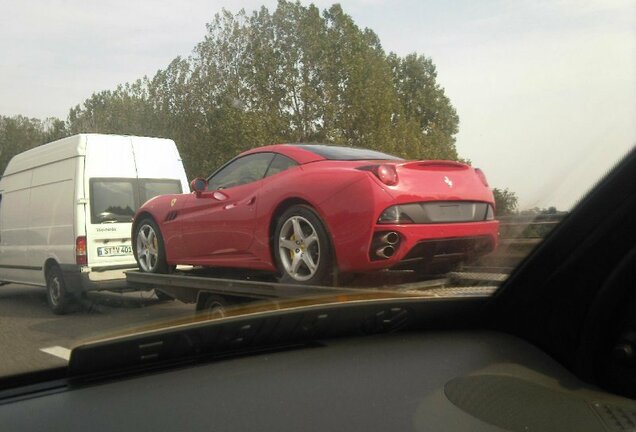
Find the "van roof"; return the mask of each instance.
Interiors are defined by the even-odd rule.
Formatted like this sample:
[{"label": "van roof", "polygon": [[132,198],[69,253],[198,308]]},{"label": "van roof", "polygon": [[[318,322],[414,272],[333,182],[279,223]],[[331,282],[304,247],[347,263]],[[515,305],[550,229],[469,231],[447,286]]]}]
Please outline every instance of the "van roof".
[{"label": "van roof", "polygon": [[75,135],[45,144],[36,147],[16,155],[10,160],[5,170],[4,175],[5,176],[36,167],[57,161],[86,155],[86,145],[88,137],[98,137],[103,136],[129,138],[133,137],[131,136],[88,133]]}]

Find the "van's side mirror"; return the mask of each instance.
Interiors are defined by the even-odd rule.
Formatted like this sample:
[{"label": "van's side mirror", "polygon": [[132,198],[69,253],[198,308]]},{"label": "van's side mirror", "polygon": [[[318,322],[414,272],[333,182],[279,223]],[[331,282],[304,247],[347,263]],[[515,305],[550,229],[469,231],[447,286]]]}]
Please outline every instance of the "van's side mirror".
[{"label": "van's side mirror", "polygon": [[208,184],[207,180],[203,178],[197,177],[190,183],[190,187],[197,197],[199,197],[203,191],[207,189]]}]

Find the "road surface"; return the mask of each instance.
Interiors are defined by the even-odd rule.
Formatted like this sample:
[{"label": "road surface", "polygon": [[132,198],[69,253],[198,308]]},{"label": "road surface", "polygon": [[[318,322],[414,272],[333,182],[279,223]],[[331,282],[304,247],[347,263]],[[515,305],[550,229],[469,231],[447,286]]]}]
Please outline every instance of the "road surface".
[{"label": "road surface", "polygon": [[174,301],[160,301],[150,292],[117,293],[104,291],[88,293],[85,306],[72,314],[60,316],[53,314],[48,307],[44,288],[13,284],[0,286],[0,377],[26,372],[66,365],[70,348],[84,340],[92,339],[107,335],[115,331],[161,321],[190,316],[194,315],[194,305],[189,305]]}]

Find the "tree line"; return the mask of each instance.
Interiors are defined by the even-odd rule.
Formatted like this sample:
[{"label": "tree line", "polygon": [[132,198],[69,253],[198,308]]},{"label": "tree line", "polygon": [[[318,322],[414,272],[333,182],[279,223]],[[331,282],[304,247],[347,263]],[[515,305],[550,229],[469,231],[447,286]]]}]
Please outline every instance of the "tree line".
[{"label": "tree line", "polygon": [[437,69],[430,58],[415,53],[404,56],[385,52],[377,35],[369,29],[358,27],[338,4],[321,11],[315,5],[304,6],[297,2],[280,0],[273,12],[264,7],[252,13],[221,11],[207,26],[206,35],[187,58],[178,57],[154,75],[120,85],[116,89],[97,92],[70,110],[66,120],[50,119],[43,121],[21,117],[0,117],[0,173],[12,155],[32,147],[64,136],[86,132],[124,134],[172,138],[177,144],[189,176],[206,175],[230,157],[251,147],[282,142],[317,142],[370,148],[411,159],[460,159],[455,146],[459,122],[457,113],[437,80]]},{"label": "tree line", "polygon": [[56,118],[50,118],[43,120],[29,118],[19,115],[11,117],[0,116],[0,173],[3,173],[10,159],[15,155],[22,152],[45,143],[50,142],[68,136],[68,130],[67,123]]}]

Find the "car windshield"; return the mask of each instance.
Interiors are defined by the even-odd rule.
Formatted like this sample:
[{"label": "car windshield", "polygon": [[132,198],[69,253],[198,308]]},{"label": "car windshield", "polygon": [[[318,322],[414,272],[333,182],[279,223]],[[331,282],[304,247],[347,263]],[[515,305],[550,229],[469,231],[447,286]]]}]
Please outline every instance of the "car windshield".
[{"label": "car windshield", "polygon": [[[2,55],[0,95],[0,377],[67,366],[71,349],[85,341],[272,309],[405,296],[431,299],[441,291],[479,298],[491,296],[516,268],[552,233],[586,194],[634,145],[636,138],[636,9],[631,1],[545,2],[344,1],[194,1],[178,7],[168,2],[105,3],[72,1],[37,4],[16,1],[3,4],[0,44]],[[196,191],[184,190],[187,179],[198,179]]]}]

